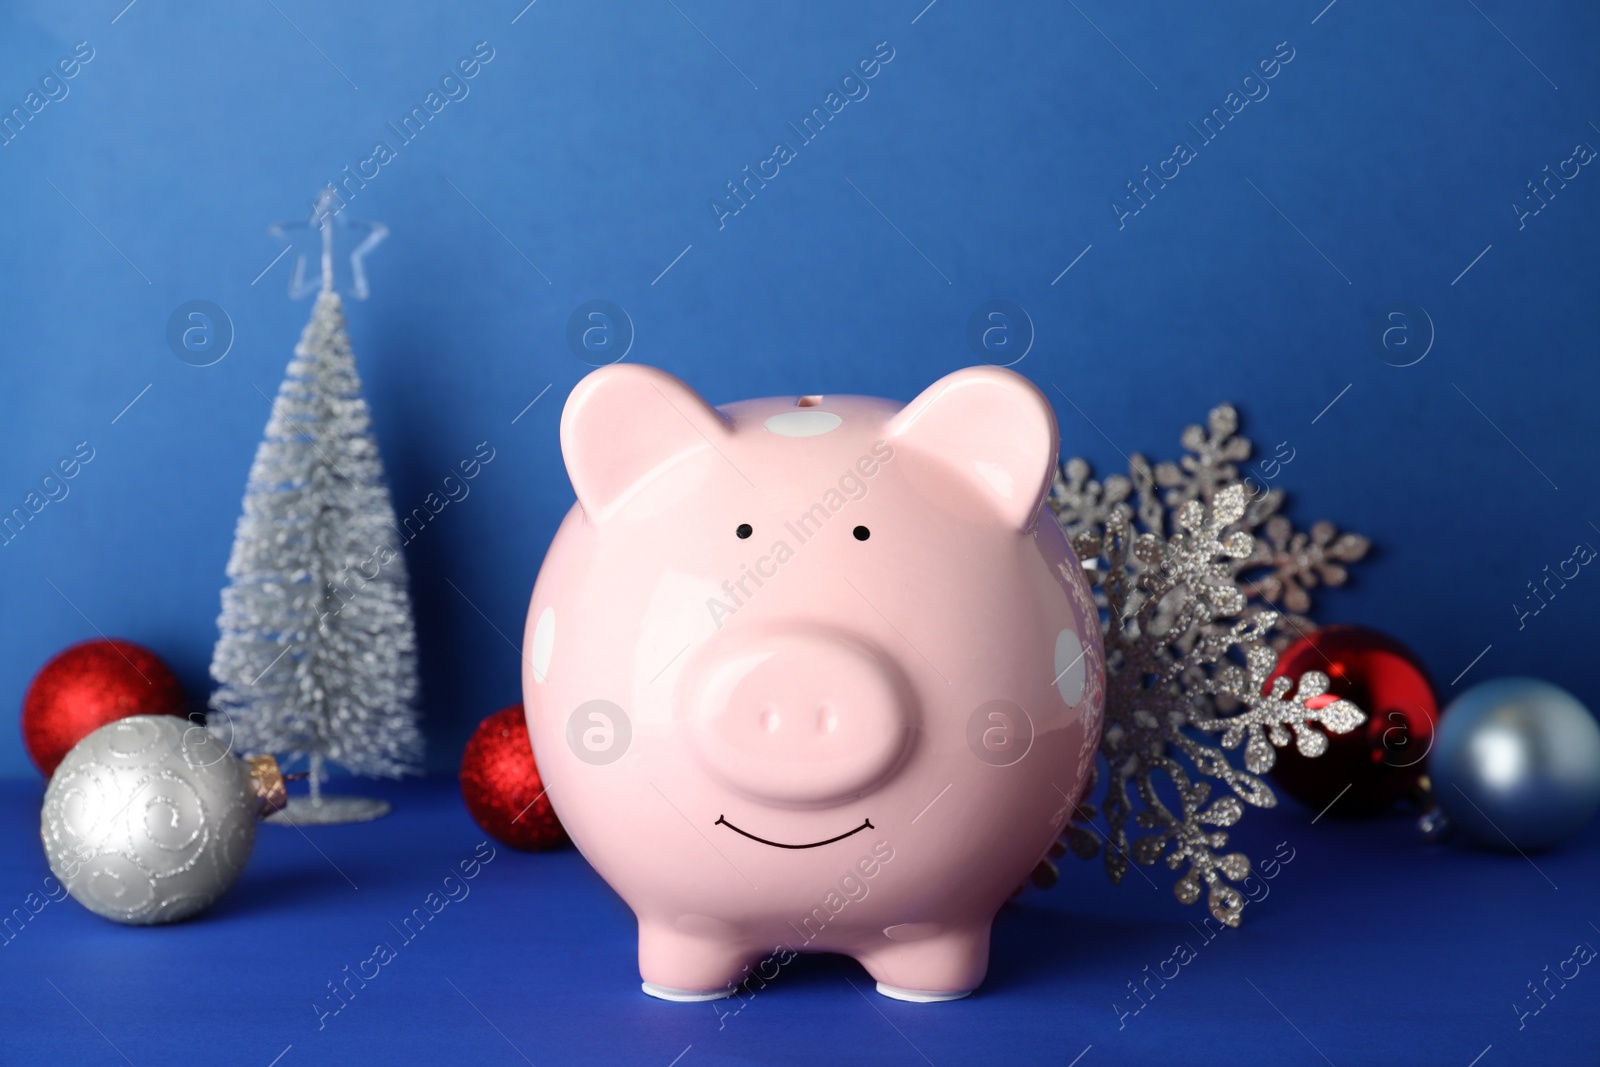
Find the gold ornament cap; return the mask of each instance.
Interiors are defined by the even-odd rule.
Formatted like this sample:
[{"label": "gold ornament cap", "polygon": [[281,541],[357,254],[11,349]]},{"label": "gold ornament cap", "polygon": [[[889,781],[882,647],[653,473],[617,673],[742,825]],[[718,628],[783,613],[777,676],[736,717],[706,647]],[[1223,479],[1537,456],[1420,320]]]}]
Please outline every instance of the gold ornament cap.
[{"label": "gold ornament cap", "polygon": [[258,816],[263,818],[286,807],[288,802],[285,778],[277,761],[271,754],[246,757],[244,761],[248,768],[251,785],[258,804]]}]

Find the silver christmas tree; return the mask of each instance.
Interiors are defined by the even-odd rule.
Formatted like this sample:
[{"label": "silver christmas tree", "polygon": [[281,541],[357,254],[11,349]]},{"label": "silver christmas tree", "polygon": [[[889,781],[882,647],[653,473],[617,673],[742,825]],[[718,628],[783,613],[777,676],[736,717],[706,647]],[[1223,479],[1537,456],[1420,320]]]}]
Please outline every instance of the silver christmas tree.
[{"label": "silver christmas tree", "polygon": [[230,560],[211,672],[218,686],[211,698],[210,728],[238,751],[309,759],[311,798],[295,798],[282,817],[292,822],[340,822],[375,817],[388,809],[383,802],[321,795],[327,760],[362,775],[396,776],[416,770],[423,747],[417,717],[416,640],[400,536],[349,341],[340,297],[332,288],[332,220],[321,201],[324,284],[278,393],[252,466]]}]

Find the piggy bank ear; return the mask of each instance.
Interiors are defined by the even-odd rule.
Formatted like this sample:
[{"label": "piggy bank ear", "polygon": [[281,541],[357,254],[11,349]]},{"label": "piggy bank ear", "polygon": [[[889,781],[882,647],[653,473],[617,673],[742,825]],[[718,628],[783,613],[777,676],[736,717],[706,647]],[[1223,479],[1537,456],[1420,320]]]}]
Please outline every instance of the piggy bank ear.
[{"label": "piggy bank ear", "polygon": [[938,460],[956,472],[991,503],[1004,520],[1016,530],[1032,530],[1054,475],[1059,449],[1058,429],[1052,406],[1031,382],[1014,372],[996,367],[974,367],[951,373],[930,386],[891,420],[888,428],[893,446]]},{"label": "piggy bank ear", "polygon": [[662,371],[637,364],[616,364],[594,371],[580,381],[569,396],[562,415],[561,444],[567,470],[580,503],[591,520],[601,522],[612,516],[636,491],[684,460],[717,447],[730,432],[730,423],[681,380]]}]

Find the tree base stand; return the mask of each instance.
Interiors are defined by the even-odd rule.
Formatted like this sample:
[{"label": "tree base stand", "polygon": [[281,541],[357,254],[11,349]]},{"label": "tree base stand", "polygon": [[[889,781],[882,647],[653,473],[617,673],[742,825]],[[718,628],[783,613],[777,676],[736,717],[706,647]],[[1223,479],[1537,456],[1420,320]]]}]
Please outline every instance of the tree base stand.
[{"label": "tree base stand", "polygon": [[315,799],[304,796],[292,797],[285,808],[266,817],[265,822],[283,825],[331,825],[364,822],[383,817],[391,811],[390,803],[381,799],[343,796],[324,796]]}]

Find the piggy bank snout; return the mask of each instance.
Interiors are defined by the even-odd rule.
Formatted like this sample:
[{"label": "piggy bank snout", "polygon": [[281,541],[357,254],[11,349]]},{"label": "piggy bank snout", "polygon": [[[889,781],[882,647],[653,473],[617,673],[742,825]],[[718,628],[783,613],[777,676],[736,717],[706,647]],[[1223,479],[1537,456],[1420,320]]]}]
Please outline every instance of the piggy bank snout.
[{"label": "piggy bank snout", "polygon": [[765,631],[722,644],[693,666],[689,680],[687,714],[691,743],[705,768],[724,784],[753,799],[780,805],[808,806],[846,799],[870,791],[895,769],[910,740],[915,720],[910,691],[898,667],[880,652],[850,635],[810,629]]}]

